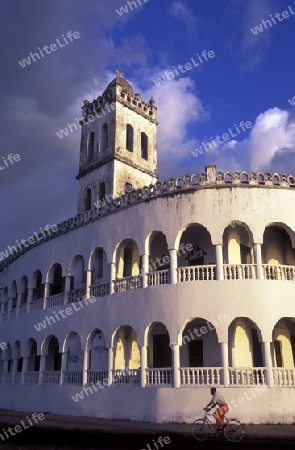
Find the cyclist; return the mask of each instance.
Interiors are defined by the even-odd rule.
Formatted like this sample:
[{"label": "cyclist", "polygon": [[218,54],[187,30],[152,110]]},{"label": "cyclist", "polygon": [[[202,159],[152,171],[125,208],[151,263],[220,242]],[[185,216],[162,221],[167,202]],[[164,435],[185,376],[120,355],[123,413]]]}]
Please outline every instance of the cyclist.
[{"label": "cyclist", "polygon": [[215,387],[212,387],[210,391],[212,396],[211,400],[208,404],[204,409],[205,411],[210,409],[216,406],[217,405],[218,407],[214,413],[214,416],[216,420],[216,427],[218,432],[219,432],[223,429],[226,424],[225,420],[224,419],[225,414],[228,412],[229,408],[223,396],[218,392],[217,392]]}]

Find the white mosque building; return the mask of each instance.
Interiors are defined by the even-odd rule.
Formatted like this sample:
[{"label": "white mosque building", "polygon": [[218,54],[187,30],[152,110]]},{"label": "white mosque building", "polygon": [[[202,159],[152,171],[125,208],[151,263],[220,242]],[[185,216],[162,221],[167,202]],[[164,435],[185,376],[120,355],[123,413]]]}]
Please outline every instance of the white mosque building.
[{"label": "white mosque building", "polygon": [[205,172],[158,181],[156,140],[157,110],[153,98],[147,104],[118,73],[102,95],[92,102],[84,101],[78,181],[79,187],[77,215],[32,238],[25,248],[12,248],[11,254],[0,263],[1,312],[0,317],[0,388],[1,408],[19,411],[44,412],[106,418],[163,422],[189,422],[202,414],[202,409],[210,400],[210,387],[215,385],[226,398],[231,409],[227,416],[237,417],[245,423],[293,423],[295,396],[295,176],[274,173],[218,172],[215,165],[205,166]]}]

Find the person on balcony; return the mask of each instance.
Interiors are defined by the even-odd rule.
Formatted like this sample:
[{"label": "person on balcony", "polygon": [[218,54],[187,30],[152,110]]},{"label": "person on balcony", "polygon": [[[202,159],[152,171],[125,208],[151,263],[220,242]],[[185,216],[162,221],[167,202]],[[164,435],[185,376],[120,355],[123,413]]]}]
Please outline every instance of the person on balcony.
[{"label": "person on balcony", "polygon": [[227,403],[223,396],[218,392],[217,392],[215,387],[212,387],[210,391],[212,396],[211,400],[208,404],[203,410],[207,411],[216,406],[218,406],[218,407],[214,413],[214,416],[216,420],[216,426],[217,432],[219,432],[223,429],[226,424],[226,422],[224,419],[225,414],[228,412],[229,408]]}]

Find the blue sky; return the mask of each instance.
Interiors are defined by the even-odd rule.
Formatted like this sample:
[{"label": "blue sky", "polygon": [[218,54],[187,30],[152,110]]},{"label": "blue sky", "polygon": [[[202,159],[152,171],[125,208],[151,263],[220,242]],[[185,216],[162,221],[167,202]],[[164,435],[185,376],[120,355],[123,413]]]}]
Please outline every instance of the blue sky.
[{"label": "blue sky", "polygon": [[[0,171],[1,217],[0,252],[17,240],[25,239],[47,224],[53,224],[76,214],[77,196],[77,181],[80,135],[78,131],[60,140],[55,133],[80,116],[82,100],[97,97],[115,75],[116,68],[122,68],[125,77],[147,101],[153,95],[158,109],[158,171],[161,179],[183,174],[203,171],[205,164],[216,163],[219,170],[245,170],[295,173],[295,107],[288,102],[295,96],[295,70],[293,45],[295,30],[295,5],[291,0],[207,0],[203,2],[164,0],[141,0],[142,5],[132,10],[125,0],[48,1],[30,0],[3,0],[1,20],[1,51],[2,57],[1,86],[1,115],[0,136],[1,148],[0,161],[11,153],[20,155],[21,160]],[[23,68],[19,63],[39,48],[54,43],[70,30],[79,32],[81,37]],[[209,150],[193,154],[195,149],[219,135],[226,133],[242,122],[250,121],[252,126],[230,140],[219,143]],[[164,72],[190,62],[204,51],[214,51],[214,57],[168,81]],[[265,29],[261,21],[288,10],[290,16]],[[165,81],[158,87],[154,81],[164,76]],[[255,26],[261,26],[261,32],[252,33]],[[122,7],[127,11],[121,15],[116,12]]]}]

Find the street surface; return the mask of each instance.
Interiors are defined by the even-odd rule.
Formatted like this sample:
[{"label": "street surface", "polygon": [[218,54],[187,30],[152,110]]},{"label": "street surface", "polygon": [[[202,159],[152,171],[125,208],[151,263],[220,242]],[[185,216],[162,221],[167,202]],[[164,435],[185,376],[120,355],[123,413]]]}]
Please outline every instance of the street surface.
[{"label": "street surface", "polygon": [[247,439],[247,437],[240,443],[231,443],[226,441],[224,437],[219,438],[211,437],[205,442],[197,442],[193,437],[162,433],[158,435],[150,435],[146,434],[138,435],[121,434],[117,435],[114,433],[109,434],[92,431],[66,430],[45,430],[32,429],[15,436],[8,439],[0,445],[1,450],[90,450],[157,450],[153,442],[157,442],[158,436],[169,436],[172,442],[162,447],[158,444],[158,450],[185,450],[208,449],[255,450],[270,450],[278,448],[293,449],[295,444],[294,440],[286,439]]}]

